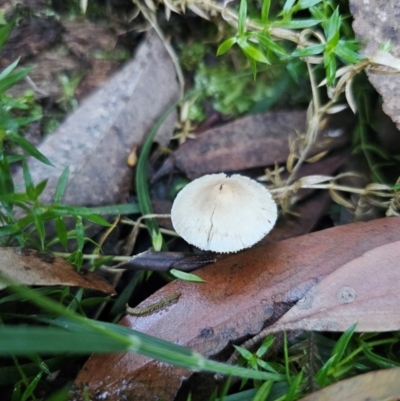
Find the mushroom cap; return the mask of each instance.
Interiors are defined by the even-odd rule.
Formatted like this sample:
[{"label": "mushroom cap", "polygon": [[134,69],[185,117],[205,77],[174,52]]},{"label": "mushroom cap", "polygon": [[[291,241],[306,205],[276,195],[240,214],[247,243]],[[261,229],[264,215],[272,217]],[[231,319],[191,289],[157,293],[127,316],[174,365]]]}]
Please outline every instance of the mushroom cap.
[{"label": "mushroom cap", "polygon": [[174,228],[179,235],[189,243],[203,250],[225,253],[234,252],[250,247],[262,239],[273,227],[277,218],[277,207],[269,191],[259,183],[245,176],[237,175],[228,176],[223,173],[206,175],[193,181],[184,187],[178,194],[173,204],[171,212],[171,218]]}]

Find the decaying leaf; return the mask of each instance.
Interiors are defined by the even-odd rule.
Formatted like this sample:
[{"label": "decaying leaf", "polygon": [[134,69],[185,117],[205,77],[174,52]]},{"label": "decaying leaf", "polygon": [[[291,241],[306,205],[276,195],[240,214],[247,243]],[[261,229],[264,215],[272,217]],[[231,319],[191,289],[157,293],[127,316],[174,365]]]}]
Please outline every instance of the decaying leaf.
[{"label": "decaying leaf", "polygon": [[400,330],[400,294],[398,290],[398,284],[400,280],[400,270],[397,265],[400,258],[400,240],[373,248],[343,265],[310,289],[296,305],[267,331],[295,330],[300,329],[316,331],[346,331],[352,324],[357,323],[356,330],[360,332],[380,332],[396,330]]},{"label": "decaying leaf", "polygon": [[[266,114],[253,115],[239,119],[219,127],[210,129],[191,140],[186,141],[174,154],[172,159],[176,166],[190,178],[193,179],[210,173],[238,171],[246,169],[285,163],[289,153],[288,139],[295,134],[296,130],[301,131],[305,129],[306,111],[291,111],[289,112],[274,112]],[[333,149],[343,145],[348,141],[348,131],[352,124],[352,118],[344,112],[340,117],[334,115],[325,126],[320,135],[320,139],[310,155],[315,155],[327,149]]]},{"label": "decaying leaf", "polygon": [[[369,57],[383,45],[390,41],[391,50],[390,54],[396,58],[400,58],[400,3],[396,0],[376,0],[372,1],[358,0],[350,0],[350,10],[354,19],[353,28],[357,36],[365,46],[362,53]],[[369,72],[367,71],[368,78],[377,90],[382,96],[384,101],[383,106],[384,110],[400,128],[400,75],[383,75]],[[393,61],[389,60],[389,64],[393,66]]]},{"label": "decaying leaf", "polygon": [[[56,132],[50,136],[37,148],[52,161],[55,167],[48,166],[31,159],[28,164],[33,178],[36,183],[48,178],[48,186],[40,199],[45,203],[52,202],[57,181],[65,167],[70,165],[70,179],[62,203],[87,206],[119,203],[126,200],[131,177],[131,171],[125,160],[135,144],[139,144],[161,115],[178,97],[178,88],[172,63],[160,40],[155,34],[151,34],[139,48],[133,60],[128,64],[104,86],[86,100],[60,127]],[[172,113],[159,131],[156,140],[165,145],[171,137],[176,117]],[[22,172],[18,171],[15,178],[16,182],[22,183]]]},{"label": "decaying leaf", "polygon": [[362,401],[395,401],[399,399],[400,391],[400,368],[388,369],[371,372],[338,382],[299,400],[302,401],[337,401],[341,400]]},{"label": "decaying leaf", "polygon": [[[49,254],[40,253],[36,251],[23,248],[8,248],[4,247],[0,249],[0,274],[13,282],[30,286],[53,286],[57,285],[74,286],[103,292],[112,295],[116,294],[114,288],[103,278],[91,272],[79,273],[67,262],[63,259]],[[0,279],[0,290],[7,287],[7,283]]]},{"label": "decaying leaf", "polygon": [[[260,332],[262,328],[276,322],[297,302],[321,282],[353,261],[361,266],[367,252],[392,252],[400,240],[400,224],[398,218],[385,218],[366,223],[362,222],[336,227],[299,237],[261,246],[231,256],[195,271],[206,282],[201,284],[175,281],[164,287],[140,305],[145,307],[180,292],[178,301],[149,315],[139,317],[125,316],[120,324],[193,348],[209,358],[226,356],[230,342],[242,342],[247,338]],[[117,401],[124,397],[145,400],[163,399],[172,400],[180,393],[177,399],[184,400],[192,384],[188,380],[193,374],[185,369],[175,368],[135,354],[115,354],[111,355],[95,355],[90,358],[76,379],[77,391],[73,400],[84,400],[84,395],[78,391],[85,385],[90,395],[107,393],[109,401]],[[193,400],[208,399],[198,386],[191,395]],[[351,286],[349,279],[343,286]]]}]

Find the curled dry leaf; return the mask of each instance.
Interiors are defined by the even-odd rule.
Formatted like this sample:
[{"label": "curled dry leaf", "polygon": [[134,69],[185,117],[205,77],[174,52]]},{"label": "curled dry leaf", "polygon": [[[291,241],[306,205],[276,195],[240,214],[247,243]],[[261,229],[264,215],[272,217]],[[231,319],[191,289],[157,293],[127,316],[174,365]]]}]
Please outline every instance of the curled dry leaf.
[{"label": "curled dry leaf", "polygon": [[[391,244],[400,242],[400,224],[398,218],[387,218],[365,223],[357,223],[333,228],[291,239],[258,247],[230,256],[196,271],[197,275],[204,279],[205,283],[198,284],[178,281],[172,282],[143,302],[140,306],[147,306],[178,293],[180,297],[177,302],[146,316],[138,317],[127,316],[122,319],[121,324],[197,350],[209,358],[217,357],[222,358],[230,342],[239,342],[260,332],[262,328],[275,322],[322,280],[352,261],[361,258],[368,252],[387,246],[392,250]],[[127,398],[146,400],[162,399],[173,400],[179,392],[179,399],[185,399],[190,390],[192,373],[182,368],[175,368],[138,355],[131,354],[93,355],[83,368],[76,380],[77,391],[73,400],[84,400],[84,394],[78,390],[85,387],[90,395],[107,393],[109,401],[115,401]],[[205,400],[207,396],[199,386],[192,394],[192,400]]]},{"label": "curled dry leaf", "polygon": [[[47,187],[40,199],[45,203],[52,202],[58,178],[65,167],[70,166],[70,178],[62,203],[77,205],[90,206],[120,203],[127,199],[132,172],[126,161],[131,149],[141,142],[160,116],[178,97],[178,85],[175,78],[175,72],[170,58],[159,38],[152,32],[137,51],[134,59],[130,62],[103,87],[87,99],[53,134],[48,136],[38,148],[53,163],[55,167],[45,165],[31,158],[28,164],[35,183],[48,179]],[[160,129],[156,138],[158,142],[164,145],[170,140],[177,115],[172,113]],[[23,182],[22,171],[18,171],[15,178],[16,183]]]},{"label": "curled dry leaf", "polygon": [[299,400],[302,401],[336,401],[340,400],[363,401],[394,401],[399,399],[400,389],[400,368],[388,369],[371,372],[338,382]]},{"label": "curled dry leaf", "polygon": [[[74,269],[74,267],[63,259],[49,254],[40,253],[36,251],[23,248],[0,248],[0,274],[13,282],[29,286],[53,286],[57,285],[74,286],[103,292],[112,295],[116,294],[114,288],[103,278],[91,272],[79,273]],[[7,288],[7,283],[0,279],[0,289]]]}]

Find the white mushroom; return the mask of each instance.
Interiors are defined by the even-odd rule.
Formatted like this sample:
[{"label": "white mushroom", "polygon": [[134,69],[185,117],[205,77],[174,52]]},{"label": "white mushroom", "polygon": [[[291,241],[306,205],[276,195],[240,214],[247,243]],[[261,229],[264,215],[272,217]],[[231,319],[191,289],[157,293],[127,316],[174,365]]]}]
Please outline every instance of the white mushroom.
[{"label": "white mushroom", "polygon": [[177,233],[189,243],[203,250],[226,253],[238,251],[250,247],[262,239],[273,227],[277,218],[277,207],[269,191],[259,183],[245,176],[237,175],[228,176],[224,173],[207,175],[191,182],[179,192],[172,207],[171,216],[173,226]]}]

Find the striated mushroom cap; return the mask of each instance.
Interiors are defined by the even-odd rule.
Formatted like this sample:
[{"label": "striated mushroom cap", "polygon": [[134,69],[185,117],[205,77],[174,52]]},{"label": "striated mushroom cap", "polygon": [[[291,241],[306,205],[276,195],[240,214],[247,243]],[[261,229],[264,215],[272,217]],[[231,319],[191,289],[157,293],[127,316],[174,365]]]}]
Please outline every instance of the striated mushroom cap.
[{"label": "striated mushroom cap", "polygon": [[223,173],[206,175],[190,183],[179,192],[173,204],[171,214],[172,223],[177,233],[189,243],[203,250],[225,253],[234,252],[250,247],[262,239],[273,227],[277,218],[277,207],[269,191],[259,183],[245,176],[237,175],[228,176]]}]

